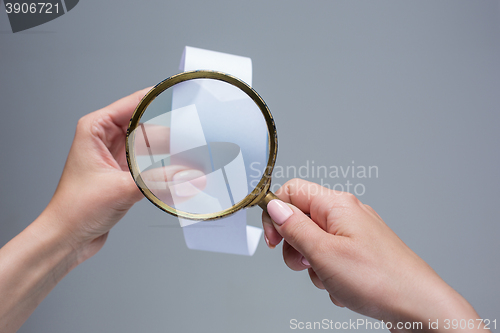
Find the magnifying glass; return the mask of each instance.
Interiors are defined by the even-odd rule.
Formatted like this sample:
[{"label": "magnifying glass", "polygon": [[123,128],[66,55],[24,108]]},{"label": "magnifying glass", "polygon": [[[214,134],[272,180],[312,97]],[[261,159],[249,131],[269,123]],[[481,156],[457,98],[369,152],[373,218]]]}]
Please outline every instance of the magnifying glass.
[{"label": "magnifying glass", "polygon": [[169,77],[151,89],[141,101],[134,112],[129,125],[126,138],[126,154],[128,166],[137,185],[147,199],[159,208],[177,217],[193,220],[211,220],[225,217],[247,207],[258,205],[265,210],[269,201],[277,198],[269,189],[277,152],[277,133],[273,118],[266,104],[256,91],[238,78],[221,72],[200,70],[182,73]]}]

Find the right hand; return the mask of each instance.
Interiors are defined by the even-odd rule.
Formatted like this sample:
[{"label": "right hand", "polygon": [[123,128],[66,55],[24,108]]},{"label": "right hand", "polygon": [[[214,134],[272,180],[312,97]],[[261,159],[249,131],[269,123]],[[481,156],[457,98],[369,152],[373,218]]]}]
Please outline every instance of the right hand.
[{"label": "right hand", "polygon": [[[371,317],[393,323],[394,328],[398,322],[421,321],[425,332],[430,320],[440,319],[441,327],[444,319],[475,319],[480,318],[467,301],[448,285],[386,225],[379,215],[370,206],[362,204],[353,194],[331,190],[297,178],[286,183],[276,194],[281,200],[273,200],[267,206],[269,214],[263,212],[263,223],[266,240],[272,249],[284,238],[283,251],[284,260],[288,267],[297,271],[308,269],[311,280],[316,287],[327,290],[333,303]],[[405,332],[393,328],[392,332]]]}]

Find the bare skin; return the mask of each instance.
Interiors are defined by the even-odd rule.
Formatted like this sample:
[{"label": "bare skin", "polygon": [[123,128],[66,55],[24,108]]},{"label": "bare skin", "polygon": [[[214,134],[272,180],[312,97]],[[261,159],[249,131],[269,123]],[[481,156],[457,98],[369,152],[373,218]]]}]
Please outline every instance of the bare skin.
[{"label": "bare skin", "polygon": [[[459,319],[474,320],[480,318],[473,308],[465,299],[442,280],[435,271],[402,242],[400,238],[391,230],[371,207],[362,203],[353,194],[331,190],[297,178],[286,183],[276,194],[283,202],[276,200],[268,205],[268,214],[263,212],[263,225],[268,244],[272,249],[284,238],[283,251],[284,262],[293,270],[298,271],[308,269],[311,280],[316,287],[327,290],[333,303],[371,317],[391,323],[395,327],[398,322],[424,322],[423,331],[436,332],[453,332],[452,328],[445,330],[442,324],[440,330],[425,330],[429,320]],[[475,320],[475,329],[466,329],[467,332],[477,331],[488,332]],[[391,332],[409,332],[405,330],[392,329]]]},{"label": "bare skin", "polygon": [[[150,88],[136,92],[102,109],[89,114],[79,120],[74,140],[57,189],[49,204],[39,217],[17,236],[0,249],[0,328],[0,332],[5,333],[17,331],[38,305],[63,277],[76,266],[91,257],[101,249],[111,228],[123,217],[133,204],[143,198],[128,170],[125,153],[125,135],[130,118],[136,106]],[[180,166],[169,166],[165,173],[172,177],[188,168]],[[154,129],[151,133],[161,133],[169,129]]]},{"label": "bare skin", "polygon": [[[308,269],[313,283],[319,288],[326,288],[335,304],[385,321],[426,320],[436,318],[479,318],[472,307],[440,278],[426,263],[417,256],[392,232],[372,209],[346,193],[302,193],[298,191],[301,184],[319,185],[296,180],[284,186],[277,194],[284,201],[292,204],[290,216],[280,225],[272,221],[266,213],[263,217],[265,233],[271,248],[285,238],[283,249],[285,262],[294,270]],[[62,176],[55,193],[49,204],[39,217],[23,231],[0,249],[0,333],[16,332],[40,303],[63,277],[75,267],[102,249],[110,230],[142,196],[128,170],[125,157],[125,136],[128,123],[133,111],[148,89],[144,89],[84,117],[78,123],[75,136]],[[174,180],[184,179],[190,173],[200,179],[200,171],[173,164],[164,170],[154,170],[143,175],[153,182],[162,181],[161,175]],[[164,138],[169,128],[148,128],[151,140],[155,140],[155,133]],[[311,220],[304,213],[311,214]]]}]

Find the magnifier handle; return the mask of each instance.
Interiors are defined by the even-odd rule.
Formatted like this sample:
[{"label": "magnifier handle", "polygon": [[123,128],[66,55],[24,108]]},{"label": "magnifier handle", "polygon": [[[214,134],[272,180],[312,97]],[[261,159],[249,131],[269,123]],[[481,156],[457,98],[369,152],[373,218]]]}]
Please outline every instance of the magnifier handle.
[{"label": "magnifier handle", "polygon": [[272,200],[276,199],[280,200],[279,199],[273,192],[269,191],[266,194],[258,204],[266,213],[267,211],[267,204]]}]

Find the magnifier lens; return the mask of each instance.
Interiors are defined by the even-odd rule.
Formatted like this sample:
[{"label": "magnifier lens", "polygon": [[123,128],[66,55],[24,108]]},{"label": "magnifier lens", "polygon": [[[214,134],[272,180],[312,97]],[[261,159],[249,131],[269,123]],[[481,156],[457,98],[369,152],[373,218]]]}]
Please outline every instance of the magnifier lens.
[{"label": "magnifier lens", "polygon": [[148,198],[161,208],[179,216],[193,214],[190,218],[203,218],[204,214],[219,213],[248,201],[248,196],[261,182],[266,173],[269,160],[269,147],[270,133],[268,123],[261,109],[247,92],[232,84],[217,79],[205,78],[196,78],[177,83],[162,91],[156,87],[160,92],[145,108],[135,128],[130,131],[128,136],[129,160],[133,177]]}]

